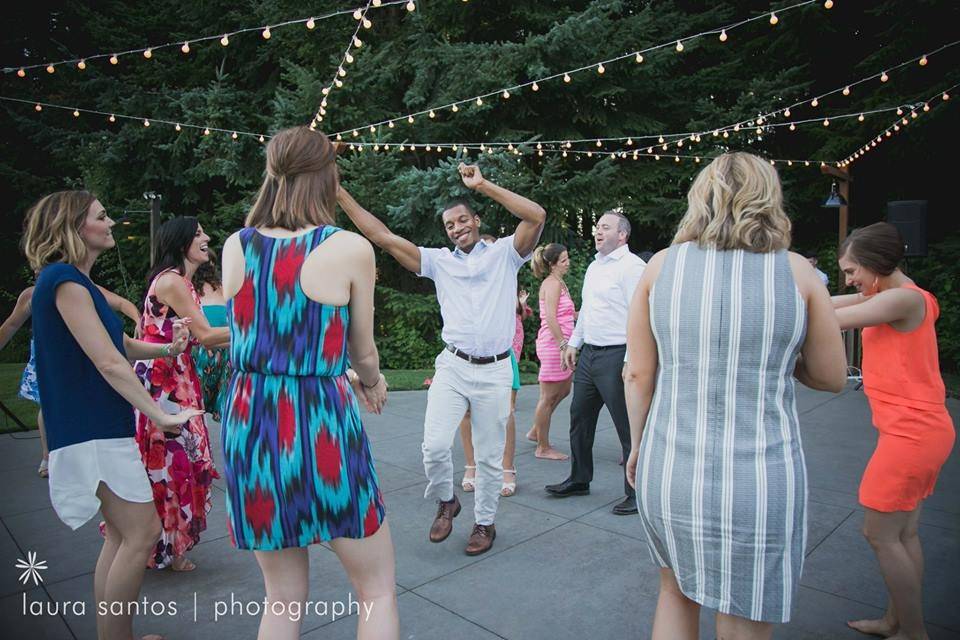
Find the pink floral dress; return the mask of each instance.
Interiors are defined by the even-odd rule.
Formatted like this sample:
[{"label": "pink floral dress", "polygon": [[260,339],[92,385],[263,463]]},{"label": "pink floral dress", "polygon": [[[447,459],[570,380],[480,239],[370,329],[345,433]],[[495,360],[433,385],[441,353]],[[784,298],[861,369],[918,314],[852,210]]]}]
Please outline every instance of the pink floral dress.
[{"label": "pink floral dress", "polygon": [[[163,568],[171,564],[175,556],[183,555],[199,541],[200,533],[206,529],[206,517],[212,505],[210,496],[212,480],[219,477],[212,460],[208,431],[202,415],[193,418],[183,426],[179,436],[167,435],[142,413],[136,410],[136,437],[153,491],[154,500],[163,528],[162,535],[148,561],[150,567]],[[189,348],[178,356],[137,361],[134,370],[152,397],[170,414],[190,407],[203,408],[202,388]],[[177,318],[175,311],[157,299],[155,289],[158,278],[171,271],[165,271],[154,278],[147,293],[139,330],[143,341],[155,343],[168,343],[172,341],[173,323]],[[183,279],[199,307],[199,298],[189,280]]]}]

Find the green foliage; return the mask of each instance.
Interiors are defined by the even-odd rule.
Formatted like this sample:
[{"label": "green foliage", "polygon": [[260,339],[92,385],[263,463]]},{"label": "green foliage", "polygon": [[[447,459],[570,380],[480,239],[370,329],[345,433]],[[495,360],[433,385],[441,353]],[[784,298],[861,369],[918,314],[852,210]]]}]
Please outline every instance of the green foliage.
[{"label": "green foliage", "polygon": [[907,273],[921,287],[930,291],[937,297],[940,307],[940,315],[936,326],[942,368],[954,371],[960,370],[960,278],[960,237],[955,235],[939,243],[931,246],[927,257],[909,259]]},{"label": "green foliage", "polygon": [[[905,0],[879,0],[865,8],[844,1],[828,12],[817,4],[784,13],[776,29],[762,20],[730,32],[726,44],[711,36],[687,42],[681,55],[669,47],[647,53],[643,65],[629,59],[607,65],[605,74],[581,72],[569,84],[556,80],[472,105],[369,132],[368,125],[694,34],[771,10],[770,1],[642,0],[484,0],[480,2],[421,0],[412,14],[400,6],[371,11],[374,28],[360,31],[363,40],[341,88],[331,93],[322,130],[378,144],[476,142],[522,139],[521,153],[354,152],[339,160],[343,183],[359,202],[417,245],[448,246],[437,215],[450,198],[467,195],[481,215],[485,231],[501,236],[511,233],[516,219],[490,201],[465,191],[455,171],[458,162],[477,162],[487,177],[540,203],[549,212],[542,242],[558,241],[571,248],[570,291],[578,298],[583,270],[592,257],[591,226],[601,212],[619,206],[634,225],[634,251],[666,247],[682,214],[689,183],[703,165],[664,154],[660,162],[650,159],[659,133],[706,130],[765,113],[870,74],[955,39],[952,29],[960,20],[960,3]],[[114,218],[125,218],[117,249],[101,257],[93,273],[95,280],[137,302],[143,294],[149,254],[146,190],[161,193],[164,215],[198,214],[215,247],[240,226],[263,177],[263,148],[254,136],[230,137],[229,131],[269,133],[309,121],[336,69],[356,21],[347,15],[319,22],[312,32],[299,25],[276,28],[268,42],[256,32],[234,36],[227,48],[216,42],[194,43],[186,56],[177,47],[156,51],[151,60],[125,55],[117,66],[91,61],[86,71],[33,72],[23,81],[5,73],[3,95],[150,117],[154,125],[47,109],[38,115],[27,105],[3,104],[6,143],[0,151],[1,222],[7,230],[19,229],[28,205],[50,190],[84,186],[95,191]],[[148,4],[111,0],[98,3],[16,3],[8,11],[12,28],[4,34],[4,62],[10,67],[171,42],[343,9],[341,0],[245,2],[157,0]],[[950,183],[930,177],[931,167],[954,153],[958,112],[952,100],[857,165],[850,224],[860,226],[881,218],[884,200],[924,197],[947,223],[936,225],[936,240],[957,232]],[[379,256],[378,337],[385,361],[398,366],[429,366],[439,347],[439,318],[431,284],[404,271],[390,257]],[[726,139],[707,136],[692,149],[706,157],[737,148],[776,158],[842,158],[891,121],[883,114],[833,121],[830,127],[770,128],[758,137],[750,126]],[[849,98],[831,97],[818,109],[796,108],[798,118],[878,108],[922,99],[957,81],[959,47],[931,56],[930,65],[892,72],[892,82],[858,84]],[[836,213],[818,207],[830,185],[815,166],[779,168],[797,248],[820,250],[820,265],[835,281]],[[945,308],[940,330],[945,362],[957,363],[958,328],[948,320],[958,262],[953,248],[932,246],[932,253],[949,261],[925,271]],[[631,135],[642,160],[537,153],[538,142]],[[14,293],[29,284],[14,232],[0,235],[0,290]],[[177,134],[160,119],[225,129],[207,136],[189,127]],[[532,360],[537,319],[526,322],[525,360]],[[538,284],[526,268],[520,278],[536,308]],[[8,296],[0,299],[0,313],[13,308]]]}]

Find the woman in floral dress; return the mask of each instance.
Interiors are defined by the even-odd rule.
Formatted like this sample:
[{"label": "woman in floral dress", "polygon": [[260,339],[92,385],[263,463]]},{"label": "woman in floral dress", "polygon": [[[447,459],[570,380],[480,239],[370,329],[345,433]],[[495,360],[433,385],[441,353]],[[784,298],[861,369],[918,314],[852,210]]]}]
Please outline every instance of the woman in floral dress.
[{"label": "woman in floral dress", "polygon": [[[144,414],[137,412],[137,441],[153,489],[154,501],[163,526],[162,533],[147,566],[158,568],[170,567],[176,571],[190,571],[196,566],[183,555],[196,544],[206,527],[206,517],[211,507],[210,493],[212,481],[219,476],[214,468],[207,429],[202,414],[184,424],[180,435],[172,437],[162,431]],[[174,320],[180,319],[189,322],[194,343],[209,348],[225,347],[229,342],[229,331],[225,328],[212,328],[201,311],[199,298],[191,282],[197,267],[208,260],[207,245],[209,240],[195,217],[180,217],[165,223],[158,231],[157,261],[149,279],[150,283],[139,328],[143,341],[163,344],[172,340]],[[204,408],[202,390],[190,350],[176,356],[138,361],[134,370],[156,402],[172,411],[177,406]]]}]

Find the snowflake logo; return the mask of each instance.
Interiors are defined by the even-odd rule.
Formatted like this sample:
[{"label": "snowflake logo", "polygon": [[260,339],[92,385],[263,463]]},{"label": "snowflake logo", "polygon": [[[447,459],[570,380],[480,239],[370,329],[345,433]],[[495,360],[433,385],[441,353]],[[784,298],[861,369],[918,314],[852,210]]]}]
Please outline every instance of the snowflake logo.
[{"label": "snowflake logo", "polygon": [[39,572],[48,568],[45,561],[38,561],[36,552],[30,550],[27,555],[28,560],[18,559],[15,568],[24,570],[18,577],[22,584],[26,585],[32,577],[35,585],[39,585],[43,580]]}]

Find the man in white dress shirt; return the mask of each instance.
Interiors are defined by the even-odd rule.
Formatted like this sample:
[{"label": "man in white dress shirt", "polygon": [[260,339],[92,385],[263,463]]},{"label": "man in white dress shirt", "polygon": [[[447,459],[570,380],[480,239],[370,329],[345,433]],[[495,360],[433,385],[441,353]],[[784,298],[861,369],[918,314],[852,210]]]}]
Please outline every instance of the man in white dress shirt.
[{"label": "man in white dress shirt", "polygon": [[[559,497],[588,494],[593,475],[593,444],[600,410],[605,404],[612,417],[621,444],[624,460],[628,457],[631,445],[630,431],[625,401],[622,371],[626,353],[627,316],[633,294],[646,264],[628,249],[630,223],[620,212],[610,210],[598,220],[595,231],[596,258],[588,267],[582,288],[582,306],[574,329],[564,354],[564,367],[575,368],[573,396],[570,409],[571,473],[564,482],[545,486],[546,492]],[[637,514],[635,492],[624,477],[625,500],[613,507],[615,515]]]},{"label": "man in white dress shirt", "polygon": [[452,443],[467,407],[471,410],[472,432],[477,468],[475,491],[475,524],[466,548],[467,555],[477,555],[491,549],[496,532],[494,524],[500,493],[505,432],[510,412],[513,373],[509,357],[515,330],[518,270],[531,256],[542,231],[546,214],[540,205],[484,179],[478,167],[461,164],[459,169],[464,185],[495,200],[520,220],[514,234],[491,243],[480,238],[480,218],[464,200],[453,201],[442,213],[443,226],[455,249],[419,247],[396,235],[340,188],[337,201],[367,239],[391,254],[405,268],[435,282],[443,322],[442,337],[446,345],[435,360],[436,371],[429,390],[422,447],[425,472],[428,482],[424,497],[437,500],[438,510],[428,538],[437,543],[447,539],[460,506],[453,484]]}]

